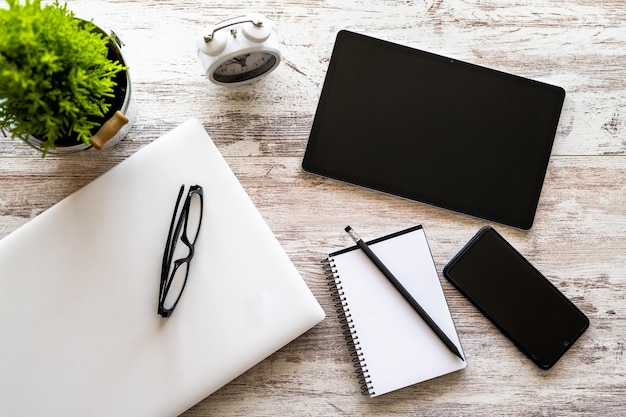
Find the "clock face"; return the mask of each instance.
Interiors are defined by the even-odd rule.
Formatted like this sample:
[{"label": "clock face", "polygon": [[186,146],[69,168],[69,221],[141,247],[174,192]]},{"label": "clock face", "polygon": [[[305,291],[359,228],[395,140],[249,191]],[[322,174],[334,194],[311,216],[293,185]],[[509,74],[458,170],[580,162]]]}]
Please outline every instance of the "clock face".
[{"label": "clock face", "polygon": [[269,52],[259,52],[252,52],[239,55],[229,59],[217,67],[213,75],[216,81],[224,83],[237,83],[253,79],[269,71],[277,64],[277,57]]}]

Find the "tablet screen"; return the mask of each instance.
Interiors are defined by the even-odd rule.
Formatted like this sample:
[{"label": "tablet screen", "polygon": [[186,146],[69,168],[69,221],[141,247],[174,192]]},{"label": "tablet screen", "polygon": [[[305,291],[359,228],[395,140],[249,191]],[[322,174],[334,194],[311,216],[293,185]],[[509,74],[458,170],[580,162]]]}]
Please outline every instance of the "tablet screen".
[{"label": "tablet screen", "polygon": [[562,88],[347,31],[340,31],[337,36],[302,164],[306,171],[410,199],[524,229],[532,226],[565,94]]}]

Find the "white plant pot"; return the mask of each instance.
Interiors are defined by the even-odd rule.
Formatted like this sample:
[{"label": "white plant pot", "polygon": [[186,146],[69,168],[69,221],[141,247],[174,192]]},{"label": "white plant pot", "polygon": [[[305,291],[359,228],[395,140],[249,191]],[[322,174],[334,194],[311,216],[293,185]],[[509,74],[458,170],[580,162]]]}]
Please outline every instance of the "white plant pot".
[{"label": "white plant pot", "polygon": [[[125,93],[122,105],[109,110],[109,114],[115,113],[115,111],[120,111],[129,121],[124,125],[109,139],[103,144],[102,149],[108,149],[121,141],[128,133],[135,119],[137,110],[136,103],[133,93],[130,75],[130,69],[119,73],[122,79],[122,88]],[[91,144],[80,143],[64,145],[57,142],[54,147],[47,150],[47,154],[68,154],[83,151],[92,148]],[[113,49],[121,64],[127,66],[121,49],[123,44],[114,32],[108,33],[97,26],[96,28],[106,35],[111,35],[111,39],[108,46]],[[42,145],[43,141],[31,135],[23,139],[25,142],[39,150],[43,150]]]}]

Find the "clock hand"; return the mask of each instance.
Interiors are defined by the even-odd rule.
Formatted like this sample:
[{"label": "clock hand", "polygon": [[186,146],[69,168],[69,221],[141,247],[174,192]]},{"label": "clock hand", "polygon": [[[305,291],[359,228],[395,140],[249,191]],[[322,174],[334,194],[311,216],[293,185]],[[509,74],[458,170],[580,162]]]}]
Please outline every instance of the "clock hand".
[{"label": "clock hand", "polygon": [[246,60],[250,55],[251,54],[247,54],[241,57],[235,57],[234,59],[242,68],[247,66]]}]

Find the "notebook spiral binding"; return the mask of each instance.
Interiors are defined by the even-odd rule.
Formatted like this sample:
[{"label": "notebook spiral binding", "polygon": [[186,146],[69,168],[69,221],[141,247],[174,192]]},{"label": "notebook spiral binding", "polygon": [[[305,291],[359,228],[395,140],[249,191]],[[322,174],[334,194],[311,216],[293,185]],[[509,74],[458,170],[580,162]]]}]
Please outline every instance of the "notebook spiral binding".
[{"label": "notebook spiral binding", "polygon": [[328,281],[329,290],[332,296],[332,300],[339,318],[345,340],[358,378],[362,394],[367,395],[374,395],[375,393],[365,360],[351,316],[349,306],[344,293],[339,275],[332,258],[322,260]]}]

